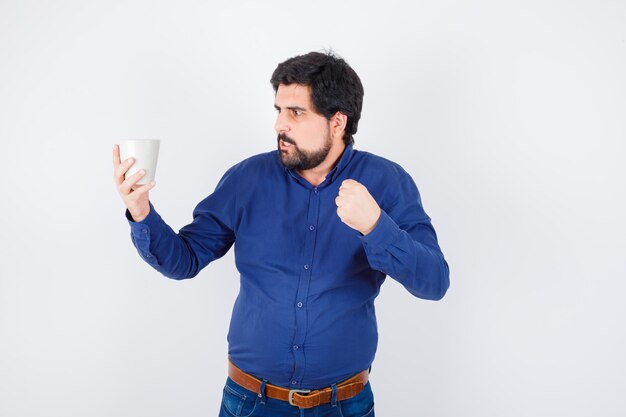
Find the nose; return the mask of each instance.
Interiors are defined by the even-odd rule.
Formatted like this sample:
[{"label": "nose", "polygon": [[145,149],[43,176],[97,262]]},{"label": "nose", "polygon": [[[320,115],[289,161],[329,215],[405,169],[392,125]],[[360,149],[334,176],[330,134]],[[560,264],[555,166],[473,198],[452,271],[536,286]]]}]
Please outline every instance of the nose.
[{"label": "nose", "polygon": [[290,127],[286,118],[285,112],[279,112],[276,119],[275,126],[275,130],[277,134],[283,133],[287,133],[290,131]]}]

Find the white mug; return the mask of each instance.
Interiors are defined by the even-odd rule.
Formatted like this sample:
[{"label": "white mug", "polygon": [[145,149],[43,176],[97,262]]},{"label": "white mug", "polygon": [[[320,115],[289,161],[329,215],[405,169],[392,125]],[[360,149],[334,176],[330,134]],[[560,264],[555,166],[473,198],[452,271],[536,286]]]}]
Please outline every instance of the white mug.
[{"label": "white mug", "polygon": [[136,160],[125,174],[125,179],[131,176],[143,168],[145,174],[136,184],[141,185],[146,184],[154,180],[157,165],[160,142],[160,139],[139,139],[137,140],[124,140],[120,141],[120,160],[122,163],[132,156]]}]

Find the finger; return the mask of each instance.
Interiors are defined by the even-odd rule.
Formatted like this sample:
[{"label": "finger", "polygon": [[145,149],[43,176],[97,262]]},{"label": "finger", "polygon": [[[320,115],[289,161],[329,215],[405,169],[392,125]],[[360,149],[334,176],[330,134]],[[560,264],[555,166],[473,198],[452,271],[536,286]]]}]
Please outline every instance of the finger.
[{"label": "finger", "polygon": [[120,164],[120,160],[119,147],[117,144],[115,144],[113,150],[113,160],[114,170],[117,170],[117,168]]},{"label": "finger", "polygon": [[139,185],[137,189],[136,187],[131,194],[130,198],[137,198],[151,190],[151,189],[155,187],[156,183],[155,181],[150,181],[152,182],[143,185]]},{"label": "finger", "polygon": [[124,163],[119,164],[115,172],[114,176],[117,183],[120,184],[124,181],[125,177],[124,179],[125,174],[132,165],[134,162],[134,158],[128,158],[128,159],[123,162]]},{"label": "finger", "polygon": [[343,211],[339,206],[336,211],[338,216],[339,217],[341,222],[344,223],[343,213],[344,215]]},{"label": "finger", "polygon": [[337,207],[341,207],[341,205],[343,201],[342,197],[338,196],[335,199],[335,205],[336,203]]},{"label": "finger", "polygon": [[355,186],[359,184],[358,182],[352,179],[347,179],[343,181],[341,187],[348,189]]},{"label": "finger", "polygon": [[132,186],[133,186],[145,175],[145,171],[144,170],[140,170],[122,182],[119,187],[122,194],[127,195],[130,193]]}]

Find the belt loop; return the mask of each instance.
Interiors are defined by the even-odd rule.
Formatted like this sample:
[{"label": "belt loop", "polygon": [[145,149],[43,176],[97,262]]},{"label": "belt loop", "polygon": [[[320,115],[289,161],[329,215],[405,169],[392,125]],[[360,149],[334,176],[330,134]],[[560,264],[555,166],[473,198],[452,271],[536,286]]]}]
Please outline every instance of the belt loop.
[{"label": "belt loop", "polygon": [[336,407],[337,405],[337,388],[336,383],[331,385],[332,392],[331,395],[331,405],[332,407]]},{"label": "belt loop", "polygon": [[267,380],[263,379],[263,380],[260,387],[260,391],[258,395],[260,399],[261,404],[265,405],[266,397],[266,392],[265,394],[266,388]]}]

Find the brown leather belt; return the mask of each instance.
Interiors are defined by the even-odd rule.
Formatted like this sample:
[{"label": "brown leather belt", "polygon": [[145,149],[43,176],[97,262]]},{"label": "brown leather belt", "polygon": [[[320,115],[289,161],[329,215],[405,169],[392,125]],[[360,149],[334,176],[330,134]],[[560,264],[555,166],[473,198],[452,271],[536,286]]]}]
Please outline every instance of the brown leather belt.
[{"label": "brown leather belt", "polygon": [[[315,390],[288,389],[278,386],[266,383],[265,394],[268,397],[284,401],[300,408],[310,408],[331,402],[332,389],[331,387]],[[369,370],[365,370],[336,385],[337,397],[337,401],[341,401],[353,397],[362,391],[368,380]],[[260,395],[260,390],[262,381],[236,367],[229,359],[229,364],[228,375],[234,382],[243,387]]]}]

